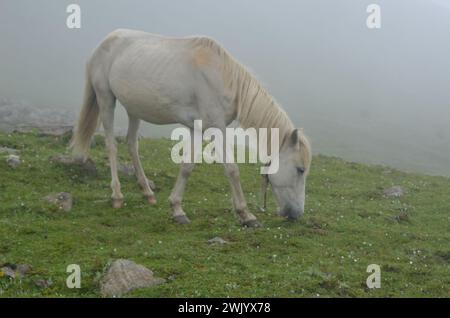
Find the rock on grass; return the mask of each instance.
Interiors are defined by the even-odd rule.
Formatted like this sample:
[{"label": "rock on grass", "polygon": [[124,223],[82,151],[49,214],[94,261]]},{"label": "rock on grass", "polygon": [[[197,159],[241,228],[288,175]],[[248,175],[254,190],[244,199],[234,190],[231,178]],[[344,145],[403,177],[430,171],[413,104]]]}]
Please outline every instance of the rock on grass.
[{"label": "rock on grass", "polygon": [[166,280],[159,278],[155,278],[151,270],[141,265],[137,264],[132,261],[124,259],[118,259],[112,263],[101,282],[101,293],[103,297],[118,297],[135,289],[155,286],[164,283]]},{"label": "rock on grass", "polygon": [[61,193],[51,194],[45,197],[45,200],[49,203],[55,205],[61,210],[65,212],[70,212],[73,206],[73,199],[71,194],[66,192],[59,192]]},{"label": "rock on grass", "polygon": [[16,272],[22,277],[24,277],[27,273],[31,271],[31,266],[27,264],[18,264],[16,268]]},{"label": "rock on grass", "polygon": [[15,168],[20,165],[21,161],[20,162],[20,157],[16,155],[12,155],[7,156],[6,161],[8,165],[12,168]]},{"label": "rock on grass", "polygon": [[229,242],[219,237],[215,237],[207,241],[209,245],[210,244],[218,244],[222,245],[224,244],[228,244]]},{"label": "rock on grass", "polygon": [[392,198],[397,198],[403,196],[405,193],[406,192],[404,188],[400,186],[393,186],[393,187],[386,189],[383,191],[384,196]]},{"label": "rock on grass", "polygon": [[0,277],[3,276],[9,277],[13,279],[18,278],[16,277],[22,278],[31,270],[31,266],[27,264],[19,264],[19,265],[7,263],[3,264],[0,268]]},{"label": "rock on grass", "polygon": [[408,213],[404,212],[401,212],[399,215],[395,216],[395,219],[399,222],[409,222],[410,220]]},{"label": "rock on grass", "polygon": [[14,270],[9,266],[2,266],[4,267],[0,268],[0,277],[8,277],[14,279],[16,276],[16,274]]},{"label": "rock on grass", "polygon": [[38,287],[45,289],[49,287],[53,284],[51,277],[50,279],[40,279],[34,280],[34,284]]}]

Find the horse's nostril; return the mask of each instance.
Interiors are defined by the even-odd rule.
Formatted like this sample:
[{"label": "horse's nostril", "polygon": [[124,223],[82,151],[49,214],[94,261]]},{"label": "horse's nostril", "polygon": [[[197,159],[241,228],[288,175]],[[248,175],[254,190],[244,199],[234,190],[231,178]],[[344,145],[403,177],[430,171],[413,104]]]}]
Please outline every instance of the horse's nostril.
[{"label": "horse's nostril", "polygon": [[300,217],[301,217],[302,213],[299,212],[301,211],[293,211],[288,215],[288,219],[295,221],[296,220]]},{"label": "horse's nostril", "polygon": [[299,208],[295,208],[291,205],[287,204],[289,205],[285,205],[278,213],[280,216],[285,217],[291,220],[296,220],[303,214],[303,210]]}]

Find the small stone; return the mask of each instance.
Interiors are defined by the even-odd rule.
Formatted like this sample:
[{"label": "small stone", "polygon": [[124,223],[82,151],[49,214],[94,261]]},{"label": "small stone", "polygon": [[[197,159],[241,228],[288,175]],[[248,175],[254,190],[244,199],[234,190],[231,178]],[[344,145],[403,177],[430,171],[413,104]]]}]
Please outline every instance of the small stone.
[{"label": "small stone", "polygon": [[70,212],[73,206],[73,199],[71,194],[66,192],[59,192],[61,193],[51,194],[45,197],[45,199],[48,203],[56,205],[60,209],[64,211],[65,212]]},{"label": "small stone", "polygon": [[14,269],[8,266],[5,266],[1,268],[0,269],[1,276],[5,276],[14,279],[16,276]]},{"label": "small stone", "polygon": [[31,270],[31,266],[27,264],[19,264],[19,265],[8,263],[4,263],[6,264],[1,265],[0,272],[0,277],[5,277],[3,276],[9,277],[14,279],[17,277],[22,278]]},{"label": "small stone", "polygon": [[394,186],[390,188],[384,190],[383,194],[387,197],[396,198],[403,196],[405,193],[406,192],[405,189],[400,186]]},{"label": "small stone", "polygon": [[101,282],[101,293],[103,297],[117,297],[138,288],[152,287],[166,282],[165,280],[160,278],[155,278],[151,270],[141,265],[137,264],[132,261],[124,259],[118,259],[112,263]]},{"label": "small stone", "polygon": [[20,157],[16,155],[12,155],[12,154],[8,156],[6,160],[7,163],[10,167],[15,168],[20,165],[21,161],[20,162]]},{"label": "small stone", "polygon": [[45,288],[43,289],[50,287],[53,283],[51,279],[38,279],[34,281],[35,285],[41,288]]},{"label": "small stone", "polygon": [[210,244],[218,244],[222,245],[224,244],[228,244],[229,242],[225,240],[220,237],[215,237],[207,241],[209,245]]},{"label": "small stone", "polygon": [[19,264],[16,268],[16,272],[18,273],[20,277],[22,277],[26,276],[27,273],[31,270],[31,266],[27,264]]},{"label": "small stone", "polygon": [[395,219],[399,222],[409,222],[409,215],[405,212],[401,212],[400,214],[395,217]]},{"label": "small stone", "polygon": [[4,154],[17,155],[19,151],[16,149],[14,149],[6,147],[0,147],[0,154]]}]

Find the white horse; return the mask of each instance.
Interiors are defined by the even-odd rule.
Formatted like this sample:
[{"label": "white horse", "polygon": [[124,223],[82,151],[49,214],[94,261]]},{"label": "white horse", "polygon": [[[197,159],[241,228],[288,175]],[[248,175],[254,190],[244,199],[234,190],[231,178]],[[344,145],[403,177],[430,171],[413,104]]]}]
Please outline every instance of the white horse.
[{"label": "white horse", "polygon": [[[117,170],[117,149],[113,133],[114,111],[117,99],[125,108],[129,117],[127,140],[137,179],[149,203],[156,204],[155,196],[144,173],[138,154],[137,132],[141,119],[154,124],[169,124],[178,123],[193,129],[194,120],[202,119],[204,129],[215,127],[224,131],[235,118],[243,128],[279,128],[279,169],[277,173],[268,175],[266,179],[271,185],[280,209],[278,213],[283,216],[295,219],[304,213],[305,183],[311,160],[310,144],[304,134],[295,128],[287,115],[253,76],[215,41],[205,37],[169,38],[135,30],[116,30],[108,35],[93,53],[87,64],[85,94],[82,108],[71,146],[76,155],[86,156],[92,137],[100,120],[103,124],[111,171],[112,204],[115,209],[123,206],[123,200]],[[225,172],[231,184],[233,204],[242,224],[252,228],[260,225],[256,218],[248,209],[240,183],[238,166],[233,163],[224,163]],[[183,163],[174,187],[169,198],[174,220],[182,225],[189,222],[181,204],[187,180],[194,167],[193,163]]]}]

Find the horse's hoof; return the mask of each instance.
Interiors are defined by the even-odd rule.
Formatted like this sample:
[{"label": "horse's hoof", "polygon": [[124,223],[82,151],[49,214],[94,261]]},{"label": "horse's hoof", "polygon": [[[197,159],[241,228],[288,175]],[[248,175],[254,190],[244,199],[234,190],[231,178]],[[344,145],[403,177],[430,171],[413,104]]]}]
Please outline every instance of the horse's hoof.
[{"label": "horse's hoof", "polygon": [[123,199],[112,199],[112,206],[114,209],[118,209],[123,207],[124,201]]},{"label": "horse's hoof", "polygon": [[244,222],[243,223],[244,226],[250,228],[258,228],[262,227],[262,225],[258,220],[254,219],[253,220],[249,220]]},{"label": "horse's hoof", "polygon": [[147,196],[147,200],[150,205],[156,205],[157,201],[155,196],[153,195],[149,196]]},{"label": "horse's hoof", "polygon": [[190,222],[190,221],[186,215],[177,215],[173,217],[174,221],[179,224],[183,225],[185,224],[189,224]]}]

